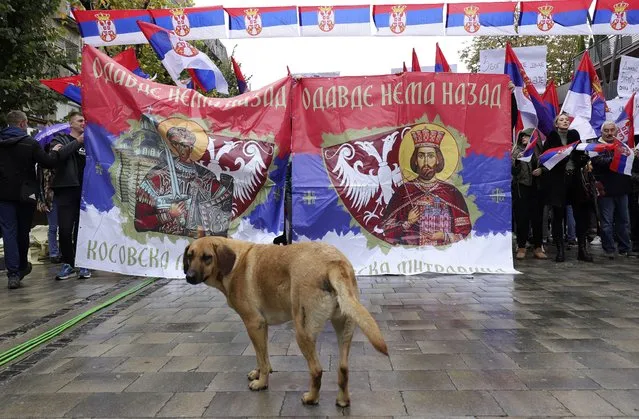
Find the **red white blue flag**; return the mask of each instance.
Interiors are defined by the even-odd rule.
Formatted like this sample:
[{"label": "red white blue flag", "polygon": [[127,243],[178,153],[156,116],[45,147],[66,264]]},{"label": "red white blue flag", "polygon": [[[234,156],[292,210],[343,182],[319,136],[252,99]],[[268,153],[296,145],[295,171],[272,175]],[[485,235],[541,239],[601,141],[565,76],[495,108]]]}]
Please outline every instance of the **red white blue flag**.
[{"label": "red white blue flag", "polygon": [[435,72],[451,72],[451,69],[445,57],[438,44],[437,42],[436,44],[435,67]]},{"label": "red white blue flag", "polygon": [[518,30],[520,35],[591,35],[588,19],[589,19],[588,10],[591,0],[562,0],[560,1],[527,1],[521,2],[521,9],[520,20]]},{"label": "red white blue flag", "polygon": [[376,35],[385,36],[404,36],[427,35],[444,35],[444,3],[437,4],[411,4],[377,5],[373,6],[373,18],[377,31]]},{"label": "red white blue flag", "polygon": [[532,157],[534,154],[535,148],[537,144],[543,142],[542,137],[541,139],[541,134],[538,129],[534,129],[532,134],[527,145],[522,154],[522,157],[519,157],[518,160],[526,162],[530,162]]},{"label": "red white blue flag", "polygon": [[549,170],[551,170],[560,162],[566,158],[568,158],[572,152],[577,146],[578,142],[574,142],[566,145],[549,149],[540,155],[539,162]]},{"label": "red white blue flag", "polygon": [[284,37],[299,36],[298,19],[297,7],[293,6],[285,7],[263,7],[241,8],[225,8],[229,18],[229,38],[253,38],[276,37]]},{"label": "red white blue flag", "polygon": [[231,57],[231,61],[233,69],[236,79],[238,87],[240,94],[242,94],[248,91],[248,86],[246,81],[241,71],[240,67],[233,57]]},{"label": "red white blue flag", "polygon": [[615,144],[616,146],[610,166],[610,170],[618,173],[630,176],[632,175],[632,169],[634,161],[635,155],[635,150],[631,149],[627,144],[620,142],[622,141],[615,140]]},{"label": "red white blue flag", "polygon": [[517,35],[514,25],[515,2],[478,2],[476,3],[454,3],[448,4],[448,12],[446,26],[446,35]]},{"label": "red white blue flag", "polygon": [[343,6],[309,6],[299,7],[299,17],[301,36],[371,36],[371,14],[369,5],[345,5]]},{"label": "red white blue flag", "polygon": [[153,20],[149,10],[82,10],[74,9],[73,14],[77,24],[84,43],[94,46],[109,46],[133,44],[146,44],[147,40],[137,24],[137,21],[152,23]]},{"label": "red white blue flag", "polygon": [[150,12],[156,25],[168,30],[173,31],[176,35],[185,40],[196,40],[226,38],[226,29],[225,24],[224,11],[221,6],[214,6],[210,7],[175,8],[161,9],[151,9]]},{"label": "red white blue flag", "polygon": [[542,96],[542,99],[548,111],[550,117],[553,121],[560,109],[559,106],[558,96],[556,86],[553,80],[550,80],[546,86],[546,88]]},{"label": "red white blue flag", "polygon": [[570,128],[578,131],[582,140],[590,139],[599,137],[601,132],[601,127],[607,116],[605,116],[607,107],[600,82],[594,67],[587,51],[586,50],[575,73],[563,104],[562,111],[574,118],[571,124]]},{"label": "red white blue flag", "polygon": [[68,99],[78,104],[82,104],[81,91],[81,76],[79,75],[72,76],[53,79],[47,79],[39,80],[42,84],[59,93],[66,97]]},{"label": "red white blue flag", "polygon": [[222,73],[209,57],[173,33],[154,24],[139,22],[141,28],[158,57],[176,84],[181,87],[187,87],[186,83],[180,79],[180,75],[183,70],[188,69],[192,79],[196,86],[207,92],[214,89],[223,94],[228,94],[228,84]]},{"label": "red white blue flag", "polygon": [[615,122],[617,129],[617,139],[626,144],[631,148],[635,148],[634,134],[635,130],[634,117],[635,101],[636,93],[634,93],[629,99],[625,107]]},{"label": "red white blue flag", "polygon": [[635,34],[639,33],[639,3],[635,0],[597,0],[591,27],[594,34]]}]

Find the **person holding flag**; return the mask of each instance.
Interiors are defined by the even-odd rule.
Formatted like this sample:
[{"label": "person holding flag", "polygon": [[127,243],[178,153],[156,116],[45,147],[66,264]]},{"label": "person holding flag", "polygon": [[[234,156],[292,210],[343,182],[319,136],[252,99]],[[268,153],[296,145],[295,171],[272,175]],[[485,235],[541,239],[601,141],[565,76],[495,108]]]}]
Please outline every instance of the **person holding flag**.
[{"label": "person holding flag", "polygon": [[630,239],[630,223],[628,197],[632,189],[630,172],[633,165],[637,165],[638,150],[631,150],[627,145],[616,139],[617,133],[617,127],[614,121],[605,121],[602,126],[602,134],[597,143],[612,145],[616,143],[616,147],[601,152],[592,159],[593,171],[596,179],[600,184],[598,202],[600,216],[602,248],[610,260],[615,259],[615,236],[618,244],[618,254],[622,256],[632,256],[632,251]]},{"label": "person holding flag", "polygon": [[548,259],[542,247],[542,222],[544,203],[541,194],[541,188],[540,177],[542,170],[538,168],[539,164],[538,158],[542,150],[542,146],[538,130],[529,128],[519,132],[512,154],[512,173],[513,177],[512,192],[516,226],[517,246],[516,259],[521,260],[526,257],[526,244],[529,232],[532,227],[532,243],[534,247],[534,257],[538,259]]},{"label": "person holding flag", "polygon": [[[583,151],[574,151],[574,145],[570,152],[549,170],[544,164],[542,182],[547,202],[552,208],[552,233],[557,249],[556,262],[565,262],[564,226],[566,218],[566,207],[569,203],[573,206],[578,242],[578,260],[592,262],[593,258],[590,254],[586,237],[588,229],[590,211],[594,206],[594,196],[592,196],[592,189],[587,187],[583,171],[589,160],[588,155]],[[544,145],[544,155],[540,156],[540,160],[545,160],[545,155],[553,149],[559,149],[563,147],[580,143],[580,136],[577,130],[569,129],[570,119],[568,115],[562,113],[555,118],[554,125],[555,129],[551,131]]]}]

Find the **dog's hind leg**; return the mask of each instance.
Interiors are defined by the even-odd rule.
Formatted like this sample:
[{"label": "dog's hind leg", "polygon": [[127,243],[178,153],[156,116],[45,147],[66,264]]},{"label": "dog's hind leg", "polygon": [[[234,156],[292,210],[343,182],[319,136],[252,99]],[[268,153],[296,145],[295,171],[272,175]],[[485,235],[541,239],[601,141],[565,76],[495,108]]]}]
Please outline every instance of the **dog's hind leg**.
[{"label": "dog's hind leg", "polygon": [[349,376],[348,361],[350,349],[355,326],[354,320],[344,316],[334,316],[331,320],[337,336],[339,351],[338,385],[339,389],[336,401],[336,405],[342,407],[346,407],[350,405],[350,399],[348,387]]},{"label": "dog's hind leg", "polygon": [[[296,339],[300,349],[307,361],[311,378],[310,379],[310,387],[309,391],[303,394],[302,401],[305,404],[309,404],[313,405],[319,403],[319,394],[321,385],[322,373],[322,367],[319,360],[316,349],[316,342],[317,336],[322,329],[327,317],[319,316],[315,317],[310,312],[308,318],[305,313],[301,318],[296,316],[295,321]],[[323,322],[314,323],[314,319],[323,318]]]},{"label": "dog's hind leg", "polygon": [[260,318],[244,322],[256,354],[257,362],[257,369],[250,372],[248,376],[250,381],[249,388],[254,391],[261,390],[268,388],[268,383],[269,373],[272,371],[269,359],[267,343],[268,341],[268,326],[264,319]]}]

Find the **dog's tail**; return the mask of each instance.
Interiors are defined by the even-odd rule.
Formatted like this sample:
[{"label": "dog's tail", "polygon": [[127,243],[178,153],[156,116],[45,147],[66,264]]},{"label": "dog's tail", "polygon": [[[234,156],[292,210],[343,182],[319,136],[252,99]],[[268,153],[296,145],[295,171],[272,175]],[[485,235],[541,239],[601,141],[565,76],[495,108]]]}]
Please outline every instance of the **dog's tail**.
[{"label": "dog's tail", "polygon": [[353,319],[360,328],[376,350],[388,356],[388,350],[380,329],[373,317],[363,305],[359,302],[358,295],[357,284],[353,269],[340,264],[329,267],[328,274],[329,281],[336,293],[339,306],[343,314]]}]

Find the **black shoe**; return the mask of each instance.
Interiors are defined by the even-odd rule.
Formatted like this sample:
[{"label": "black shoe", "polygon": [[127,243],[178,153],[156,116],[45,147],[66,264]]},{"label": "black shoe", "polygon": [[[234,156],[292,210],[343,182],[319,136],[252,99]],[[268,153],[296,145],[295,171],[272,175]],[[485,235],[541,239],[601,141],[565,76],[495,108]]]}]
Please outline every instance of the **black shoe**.
[{"label": "black shoe", "polygon": [[557,240],[557,254],[555,260],[557,262],[564,262],[565,260],[565,250],[564,241],[562,240]]},{"label": "black shoe", "polygon": [[588,262],[592,262],[594,261],[592,256],[589,251],[588,246],[588,242],[586,238],[584,237],[585,238],[580,238],[578,241],[578,260]]},{"label": "black shoe", "polygon": [[31,262],[27,262],[27,267],[23,270],[20,271],[19,281],[20,280],[21,280],[32,272],[32,264]]},{"label": "black shoe", "polygon": [[21,278],[20,277],[16,275],[13,275],[8,278],[8,288],[11,289],[16,289],[20,288],[21,284],[20,283]]},{"label": "black shoe", "polygon": [[53,264],[58,264],[62,262],[62,257],[60,256],[55,256],[50,258],[50,262]]},{"label": "black shoe", "polygon": [[630,257],[637,257],[637,253],[633,252],[619,252],[620,257],[621,256]]}]

